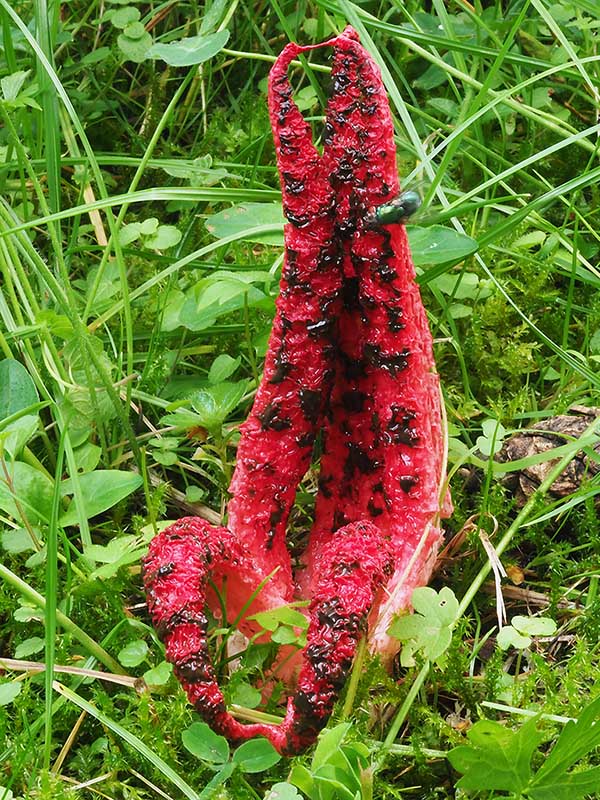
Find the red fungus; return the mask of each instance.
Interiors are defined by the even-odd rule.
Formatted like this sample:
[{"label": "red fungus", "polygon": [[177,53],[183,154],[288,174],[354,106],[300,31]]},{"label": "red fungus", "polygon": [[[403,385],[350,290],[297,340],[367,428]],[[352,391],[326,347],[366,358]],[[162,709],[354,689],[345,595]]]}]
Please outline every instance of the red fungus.
[{"label": "red fungus", "polygon": [[[149,609],[177,675],[198,712],[217,730],[236,742],[260,734],[268,737],[282,754],[298,753],[311,744],[327,721],[350,668],[359,638],[369,625],[372,650],[390,656],[398,647],[386,634],[393,614],[408,607],[413,587],[427,582],[439,540],[440,492],[444,466],[440,400],[431,339],[402,225],[373,225],[372,211],[399,193],[391,117],[379,70],[350,28],[325,44],[333,47],[333,93],[327,107],[322,156],[314,147],[310,127],[294,104],[287,71],[293,57],[311,48],[288,44],[269,75],[269,103],[286,215],[285,258],[280,293],[262,380],[250,415],[242,430],[228,511],[228,528],[216,528],[197,518],[182,519],[154,538],[143,567]],[[265,583],[250,607],[251,614],[290,602],[296,594],[284,533],[298,484],[309,466],[314,438],[320,429],[324,441],[314,525],[297,579],[301,596],[310,600],[308,636],[297,686],[282,725],[241,724],[227,712],[207,650],[205,605],[218,606],[207,587],[208,577],[219,588],[229,575],[225,600],[231,619],[237,616],[261,582]],[[257,630],[248,619],[240,625],[247,634]]]}]

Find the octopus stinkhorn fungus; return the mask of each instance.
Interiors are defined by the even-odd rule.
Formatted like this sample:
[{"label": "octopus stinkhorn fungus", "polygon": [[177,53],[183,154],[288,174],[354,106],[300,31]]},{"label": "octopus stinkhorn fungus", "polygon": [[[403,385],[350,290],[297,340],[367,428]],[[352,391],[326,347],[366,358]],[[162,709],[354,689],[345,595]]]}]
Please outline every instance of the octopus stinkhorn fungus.
[{"label": "octopus stinkhorn fungus", "polygon": [[[269,105],[287,220],[283,276],[263,376],[249,417],[242,428],[228,511],[228,527],[214,527],[200,518],[182,518],[152,540],[144,565],[144,578],[150,612],[189,700],[213,728],[234,741],[264,734],[282,754],[298,753],[311,744],[327,721],[349,671],[359,638],[368,631],[371,650],[389,659],[399,647],[386,633],[394,614],[409,607],[412,590],[428,581],[441,535],[437,521],[451,509],[444,483],[444,447],[438,378],[433,363],[432,340],[418,290],[402,221],[416,204],[408,197],[408,213],[392,213],[399,193],[392,120],[380,72],[351,27],[324,44],[333,48],[332,92],[326,111],[322,155],[314,146],[310,127],[295,105],[287,72],[292,58],[311,48],[289,43],[274,64],[269,79]],[[206,605],[218,610],[214,587],[223,590],[230,619],[238,618],[255,594],[249,609],[253,614],[303,598],[310,600],[307,641],[296,687],[282,724],[242,724],[227,711],[208,652]],[[309,544],[294,577],[284,535],[298,484],[310,465],[315,436],[322,432],[319,487]],[[240,626],[248,634],[257,630],[247,618]]]}]

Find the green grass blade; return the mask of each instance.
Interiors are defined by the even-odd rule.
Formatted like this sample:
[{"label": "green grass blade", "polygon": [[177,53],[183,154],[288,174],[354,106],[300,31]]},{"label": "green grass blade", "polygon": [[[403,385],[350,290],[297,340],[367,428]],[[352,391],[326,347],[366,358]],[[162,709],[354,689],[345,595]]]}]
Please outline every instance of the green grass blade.
[{"label": "green grass blade", "polygon": [[55,680],[53,689],[103,724],[146,759],[168,780],[175,786],[190,800],[198,800],[200,795],[158,755],[136,736],[79,695]]}]

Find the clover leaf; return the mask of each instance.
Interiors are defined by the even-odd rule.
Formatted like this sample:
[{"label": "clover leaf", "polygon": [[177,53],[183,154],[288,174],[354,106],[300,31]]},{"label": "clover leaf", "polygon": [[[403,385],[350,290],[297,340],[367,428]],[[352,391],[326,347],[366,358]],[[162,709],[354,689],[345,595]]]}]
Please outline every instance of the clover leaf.
[{"label": "clover leaf", "polygon": [[415,665],[414,654],[419,651],[427,659],[441,665],[445,659],[445,654],[451,643],[452,631],[458,612],[459,604],[452,590],[446,586],[438,593],[430,587],[421,587],[414,590],[412,597],[412,602],[415,613],[398,617],[389,628],[389,634],[403,642],[401,657],[401,664],[406,667]]}]

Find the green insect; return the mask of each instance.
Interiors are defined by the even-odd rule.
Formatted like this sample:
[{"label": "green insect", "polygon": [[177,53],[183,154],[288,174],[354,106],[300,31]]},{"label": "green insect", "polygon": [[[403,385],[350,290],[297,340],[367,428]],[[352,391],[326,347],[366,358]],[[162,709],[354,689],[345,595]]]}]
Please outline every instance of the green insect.
[{"label": "green insect", "polygon": [[396,223],[403,223],[419,209],[422,203],[420,195],[415,191],[406,191],[401,194],[389,202],[379,206],[370,212],[368,221],[372,226],[393,224]]}]

